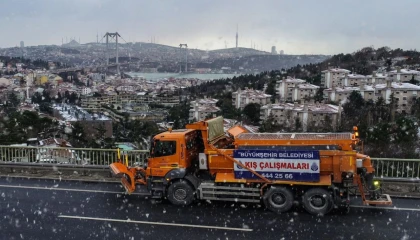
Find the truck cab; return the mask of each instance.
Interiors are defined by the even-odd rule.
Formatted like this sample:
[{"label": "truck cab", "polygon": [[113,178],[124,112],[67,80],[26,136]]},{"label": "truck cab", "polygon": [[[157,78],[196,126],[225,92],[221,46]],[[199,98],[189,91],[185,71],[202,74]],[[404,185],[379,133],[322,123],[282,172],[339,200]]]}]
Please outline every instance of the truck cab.
[{"label": "truck cab", "polygon": [[198,154],[204,150],[203,142],[200,131],[192,129],[180,129],[178,130],[170,130],[159,134],[154,137],[151,144],[150,155],[145,173],[147,177],[147,185],[153,196],[161,197],[165,195],[166,191],[166,186],[175,179],[182,179],[189,175],[189,178],[193,178],[198,162]]}]

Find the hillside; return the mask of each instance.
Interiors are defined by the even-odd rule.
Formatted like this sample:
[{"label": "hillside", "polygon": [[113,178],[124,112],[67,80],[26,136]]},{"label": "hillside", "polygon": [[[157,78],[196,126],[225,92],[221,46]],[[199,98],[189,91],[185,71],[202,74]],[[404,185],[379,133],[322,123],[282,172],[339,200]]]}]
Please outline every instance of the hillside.
[{"label": "hillside", "polygon": [[276,70],[287,69],[297,65],[314,64],[326,60],[328,57],[324,55],[253,55],[247,56],[234,58],[216,59],[210,63],[205,63],[201,62],[197,63],[197,67],[209,67],[213,69],[219,69],[223,67],[229,67],[234,70],[248,69],[252,72],[256,72]]}]

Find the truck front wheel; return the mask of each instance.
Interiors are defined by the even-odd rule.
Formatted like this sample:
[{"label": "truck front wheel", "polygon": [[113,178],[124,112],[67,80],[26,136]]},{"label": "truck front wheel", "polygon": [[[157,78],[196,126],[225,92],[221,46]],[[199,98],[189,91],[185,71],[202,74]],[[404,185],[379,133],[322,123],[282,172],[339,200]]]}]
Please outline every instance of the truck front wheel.
[{"label": "truck front wheel", "polygon": [[330,192],[322,188],[312,188],[305,192],[303,196],[302,202],[305,209],[308,213],[315,215],[324,215],[331,211],[332,210],[333,204],[333,200]]},{"label": "truck front wheel", "polygon": [[179,181],[174,182],[168,187],[167,194],[167,198],[172,204],[177,205],[188,205],[192,203],[194,199],[194,191],[193,189],[187,181],[183,180],[179,180]]},{"label": "truck front wheel", "polygon": [[272,187],[266,191],[263,197],[263,201],[267,209],[277,213],[281,213],[289,211],[292,207],[294,198],[292,193],[291,190],[285,187]]}]

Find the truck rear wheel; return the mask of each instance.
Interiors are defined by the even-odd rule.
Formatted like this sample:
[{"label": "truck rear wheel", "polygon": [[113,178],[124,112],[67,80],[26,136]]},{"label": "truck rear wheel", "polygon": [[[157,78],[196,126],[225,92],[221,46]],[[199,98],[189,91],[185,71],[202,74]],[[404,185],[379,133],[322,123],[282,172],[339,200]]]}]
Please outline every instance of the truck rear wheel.
[{"label": "truck rear wheel", "polygon": [[193,189],[187,181],[183,180],[179,180],[179,181],[174,182],[168,187],[167,194],[167,198],[172,204],[177,205],[188,205],[192,203],[194,199],[194,191]]},{"label": "truck rear wheel", "polygon": [[330,192],[322,188],[312,188],[305,192],[303,196],[302,202],[305,209],[308,213],[315,215],[324,215],[331,211],[333,207],[333,200],[331,195]]},{"label": "truck rear wheel", "polygon": [[285,187],[272,187],[266,191],[263,197],[263,201],[266,207],[270,210],[277,213],[281,213],[289,211],[293,205],[293,201],[294,199],[293,194],[291,190]]}]

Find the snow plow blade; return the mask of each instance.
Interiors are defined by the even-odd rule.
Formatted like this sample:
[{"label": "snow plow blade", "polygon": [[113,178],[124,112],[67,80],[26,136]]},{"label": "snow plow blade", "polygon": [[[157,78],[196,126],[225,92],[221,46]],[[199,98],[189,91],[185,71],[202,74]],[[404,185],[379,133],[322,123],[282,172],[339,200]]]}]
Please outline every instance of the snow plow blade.
[{"label": "snow plow blade", "polygon": [[392,201],[390,195],[388,194],[382,194],[378,199],[372,200],[366,200],[365,203],[367,205],[392,205]]},{"label": "snow plow blade", "polygon": [[135,189],[135,182],[133,173],[129,170],[127,166],[121,163],[117,162],[118,163],[112,163],[110,166],[111,173],[112,173],[114,177],[120,177],[121,179],[121,183],[126,190],[128,194],[131,194]]}]

